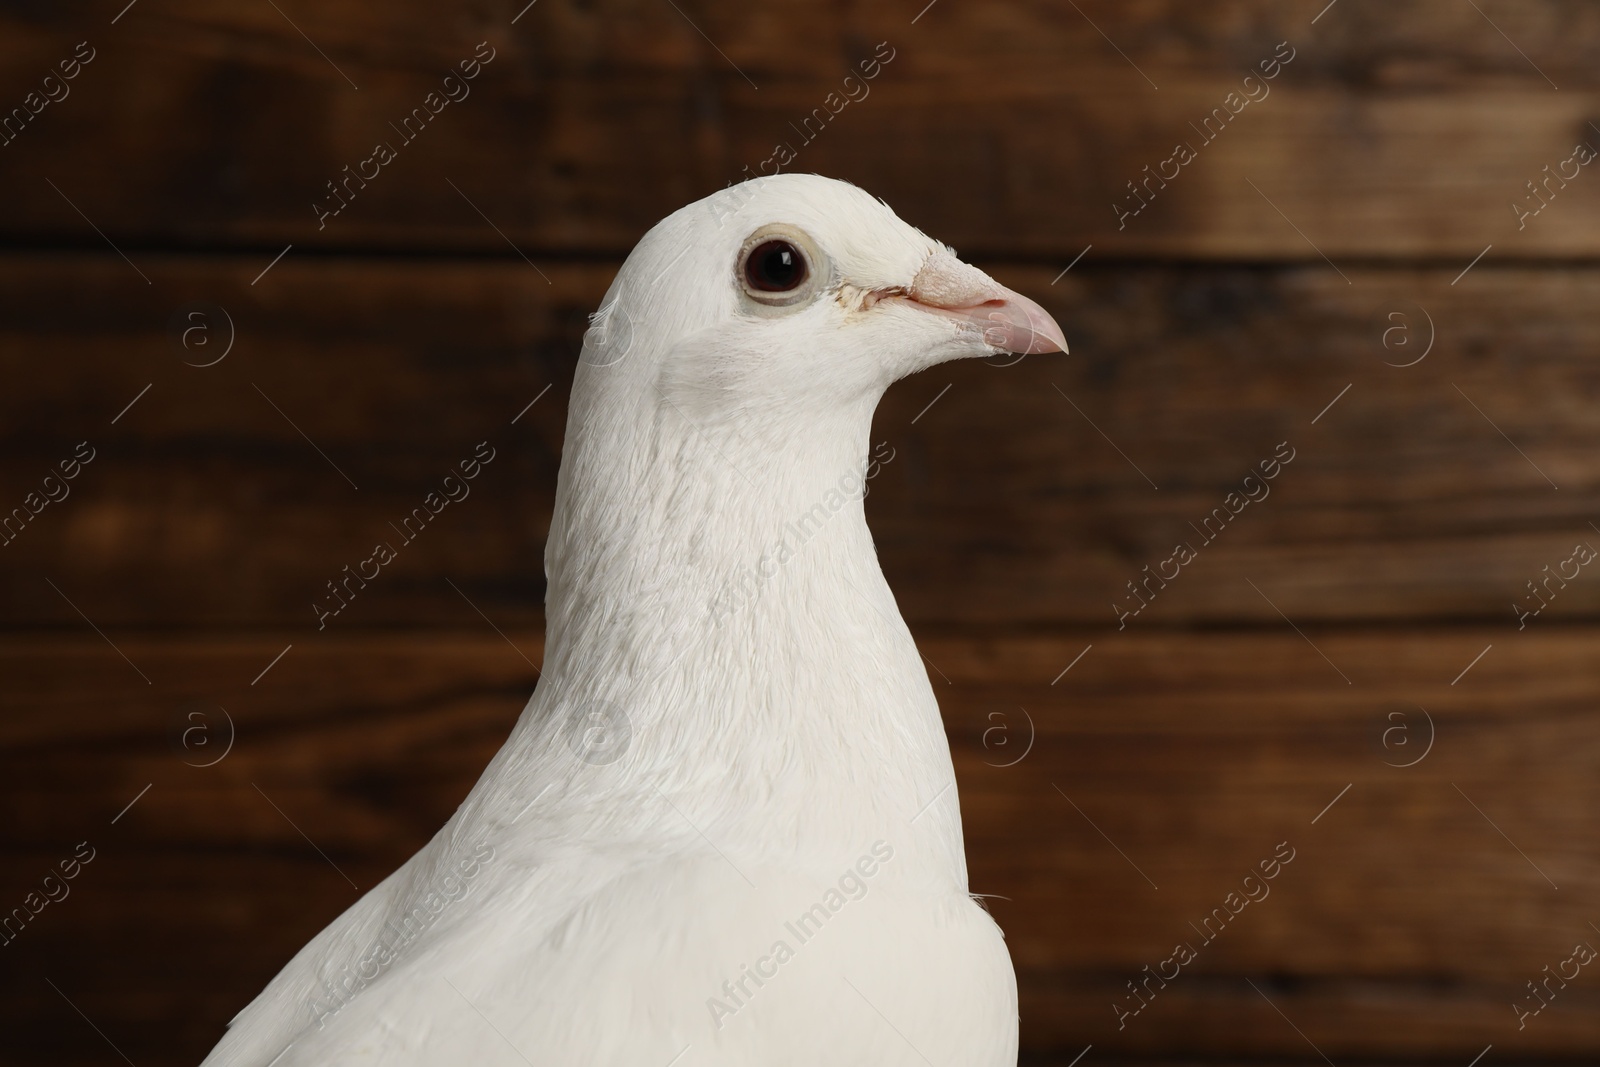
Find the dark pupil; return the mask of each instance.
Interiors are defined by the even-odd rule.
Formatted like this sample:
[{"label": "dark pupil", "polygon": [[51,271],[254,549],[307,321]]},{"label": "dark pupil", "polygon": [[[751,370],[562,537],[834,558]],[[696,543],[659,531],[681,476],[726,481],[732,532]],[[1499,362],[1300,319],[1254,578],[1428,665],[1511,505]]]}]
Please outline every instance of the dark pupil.
[{"label": "dark pupil", "polygon": [[759,246],[750,253],[746,263],[746,275],[750,284],[758,290],[778,292],[792,290],[804,281],[806,274],[805,262],[793,245],[783,241],[768,241]]}]

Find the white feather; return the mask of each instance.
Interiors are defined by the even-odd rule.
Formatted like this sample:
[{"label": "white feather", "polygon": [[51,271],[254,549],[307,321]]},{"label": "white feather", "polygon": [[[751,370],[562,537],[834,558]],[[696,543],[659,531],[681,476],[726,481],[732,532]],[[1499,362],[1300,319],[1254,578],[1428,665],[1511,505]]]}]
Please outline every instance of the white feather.
[{"label": "white feather", "polygon": [[[862,295],[908,290],[925,262],[946,251],[859,189],[820,177],[781,175],[736,186],[678,211],[649,231],[626,261],[593,324],[577,371],[546,559],[548,643],[543,676],[511,736],[455,815],[427,846],[314,939],[233,1022],[207,1067],[425,1067],[780,1065],[1014,1065],[1017,1036],[1015,978],[997,926],[968,896],[959,810],[941,718],[917,650],[878,567],[858,491],[875,404],[893,379],[948,358],[991,352],[949,320]],[[740,248],[754,230],[776,222],[802,229],[824,253],[831,276],[821,297],[790,314],[756,314],[736,278]],[[629,739],[619,759],[579,758],[575,735],[596,707],[625,718]],[[786,925],[808,912],[817,926],[803,942]],[[790,559],[761,562],[787,536]],[[727,597],[742,574],[747,595]],[[430,911],[442,892],[460,897]]]}]

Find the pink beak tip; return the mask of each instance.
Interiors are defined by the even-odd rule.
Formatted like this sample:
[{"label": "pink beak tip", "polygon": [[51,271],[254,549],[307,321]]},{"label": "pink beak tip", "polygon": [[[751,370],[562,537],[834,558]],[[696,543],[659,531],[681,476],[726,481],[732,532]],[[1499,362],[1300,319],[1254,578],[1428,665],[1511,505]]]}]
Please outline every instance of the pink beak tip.
[{"label": "pink beak tip", "polygon": [[963,330],[981,333],[984,343],[997,350],[1025,355],[1069,351],[1063,332],[1050,314],[1034,301],[997,283],[980,271],[948,254],[938,254],[929,259],[912,284],[908,297],[925,310],[957,321]]},{"label": "pink beak tip", "polygon": [[1014,294],[1008,301],[1021,313],[1019,322],[1013,321],[1010,340],[1025,347],[1010,349],[1025,354],[1036,354],[1053,352],[1068,353],[1068,346],[1063,331],[1051,315],[1036,303],[1019,295]]},{"label": "pink beak tip", "polygon": [[1068,351],[1068,346],[1062,330],[1050,314],[1034,301],[1010,290],[1002,290],[1004,295],[975,307],[952,310],[967,322],[981,329],[986,343],[1000,350],[1025,355]]}]

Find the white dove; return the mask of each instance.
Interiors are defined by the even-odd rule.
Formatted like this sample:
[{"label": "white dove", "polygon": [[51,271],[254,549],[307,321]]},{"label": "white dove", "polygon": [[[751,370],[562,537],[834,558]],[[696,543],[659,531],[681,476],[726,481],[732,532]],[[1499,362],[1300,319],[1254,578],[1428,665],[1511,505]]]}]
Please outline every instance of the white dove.
[{"label": "white dove", "polygon": [[313,939],[230,1025],[207,1067],[545,1067],[850,1067],[1015,1067],[1017,1051],[1016,981],[1000,929],[970,896],[950,751],[927,673],[878,565],[863,510],[871,415],[892,381],[950,359],[1067,350],[1059,326],[1035,303],[996,283],[855,186],[813,175],[773,175],[730,187],[674,213],[649,231],[625,261],[587,335],[575,378],[548,544],[547,645],[543,676],[511,735],[457,812],[431,842]]}]

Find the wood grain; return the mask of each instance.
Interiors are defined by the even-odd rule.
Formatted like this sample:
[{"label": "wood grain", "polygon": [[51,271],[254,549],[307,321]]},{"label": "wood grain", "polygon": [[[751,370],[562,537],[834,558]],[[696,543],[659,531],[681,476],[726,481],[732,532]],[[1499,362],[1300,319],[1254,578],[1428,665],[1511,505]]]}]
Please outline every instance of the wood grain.
[{"label": "wood grain", "polygon": [[[533,691],[541,650],[542,556],[574,362],[586,322],[626,252],[658,218],[794,149],[786,168],[853,180],[1057,315],[1073,353],[1009,366],[946,365],[893,386],[872,434],[893,449],[866,505],[882,563],[929,664],[956,760],[973,891],[985,894],[1019,969],[1025,1064],[1590,1062],[1600,1045],[1600,988],[1587,972],[1521,1030],[1511,1006],[1579,940],[1595,944],[1600,583],[1590,570],[1540,589],[1551,603],[1519,629],[1515,606],[1582,541],[1599,546],[1600,169],[1528,188],[1600,135],[1600,9],[1581,0],[1391,4],[1269,0],[758,5],[620,0],[207,4],[194,0],[100,0],[0,10],[0,231],[0,521],[87,441],[95,456],[21,531],[1,532],[0,909],[14,907],[81,841],[98,850],[70,891],[0,949],[0,1064],[196,1063],[234,1014],[306,939],[425,842],[465,794]],[[310,601],[487,440],[496,458],[352,606],[319,632]],[[1213,942],[1194,928],[1282,841],[1296,858]],[[495,57],[413,140],[393,130],[482,40]],[[1195,130],[1283,41],[1295,57],[1212,141]],[[1283,441],[1296,457],[1215,537],[1195,530]],[[321,224],[313,205],[382,139],[397,155]],[[1182,940],[1199,954],[1134,1017],[1128,986]],[[885,48],[893,55],[814,136],[797,129]],[[95,50],[58,99],[19,119],[82,41]],[[1182,542],[1200,546],[1177,578],[1128,591]],[[1184,141],[1196,158],[1127,198]],[[226,309],[186,336],[197,301]]]},{"label": "wood grain", "polygon": [[[1405,255],[1465,262],[1493,242],[1497,259],[1596,255],[1600,201],[1584,192],[1588,170],[1523,228],[1510,205],[1585,138],[1600,149],[1593,108],[1595,12],[1578,0],[1546,0],[1482,14],[1468,5],[1415,5],[1399,11],[1345,4],[1311,23],[1321,5],[1235,0],[1198,9],[1175,2],[1062,6],[1037,0],[990,9],[942,3],[911,23],[916,5],[777,8],[547,0],[511,25],[520,3],[482,0],[444,12],[416,1],[373,9],[353,2],[219,10],[190,0],[145,0],[112,26],[115,0],[90,13],[34,7],[0,16],[0,61],[10,71],[6,106],[19,105],[82,39],[97,56],[5,149],[0,225],[16,242],[98,244],[84,216],[124,247],[384,248],[507,251],[501,232],[532,255],[624,253],[657,218],[750,172],[788,143],[795,168],[857,181],[969,255],[1027,255],[1062,264],[1092,242],[1097,256],[1302,259]],[[483,40],[496,58],[410,142],[393,130]],[[1209,143],[1194,131],[1283,41],[1295,58]],[[1123,227],[1112,207],[1184,140],[1200,155]],[[325,225],[312,206],[381,140],[399,154]],[[845,80],[882,42],[894,58],[842,105]],[[816,108],[831,116],[817,133],[800,132]]]},{"label": "wood grain", "polygon": [[[1117,625],[1141,584],[1185,541],[1199,554],[1166,588],[1141,585],[1150,604],[1128,626],[1467,619],[1492,622],[1517,636],[1516,602],[1538,606],[1529,589],[1585,539],[1600,546],[1599,421],[1589,400],[1600,388],[1592,353],[1600,338],[1600,271],[1543,272],[1480,266],[1453,287],[1449,270],[1362,268],[1346,282],[1326,266],[1153,269],[1082,264],[1053,285],[1050,270],[988,263],[1003,281],[1040,298],[1065,326],[1073,354],[1004,365],[948,364],[893,386],[873,429],[895,456],[872,483],[867,509],[884,564],[909,618],[929,625]],[[99,456],[2,551],[18,570],[0,593],[9,620],[82,627],[77,609],[100,626],[317,625],[311,603],[343,568],[367,556],[483,440],[498,457],[334,626],[478,626],[464,595],[500,622],[537,623],[543,588],[542,556],[575,351],[614,266],[551,267],[549,285],[523,262],[286,259],[253,286],[254,260],[162,256],[142,265],[155,285],[127,287],[132,271],[114,256],[0,259],[0,343],[15,386],[0,396],[0,439],[12,459],[0,479],[6,507],[16,507],[84,439]],[[224,305],[238,334],[233,351],[213,368],[184,366],[213,357],[174,345],[167,323],[191,299]],[[1552,584],[1535,628],[1596,616],[1600,586],[1585,570],[1564,588]],[[1228,524],[1213,515],[1285,441],[1296,457]]]},{"label": "wood grain", "polygon": [[[1399,1055],[1467,1060],[1490,1042],[1510,1056],[1553,1056],[1600,1041],[1595,993],[1578,980],[1520,1034],[1510,1006],[1527,981],[1592,933],[1588,905],[1600,883],[1592,847],[1600,804],[1590,756],[1596,745],[1594,627],[1571,627],[1511,645],[1483,628],[1327,635],[1317,646],[1355,680],[1349,687],[1295,634],[1128,634],[1096,642],[1063,678],[1049,682],[1087,643],[1082,630],[1027,637],[922,637],[956,758],[974,892],[986,893],[1020,970],[1026,1052],[1064,1062],[1088,1043],[1112,1057],[1306,1057],[1303,1041],[1260,998],[1263,992],[1335,1062]],[[49,906],[8,948],[9,1057],[67,1042],[64,1062],[103,1061],[103,1048],[40,978],[49,977],[138,1063],[193,1062],[229,1017],[312,932],[432,836],[503,739],[535,682],[539,633],[513,629],[504,640],[484,625],[479,634],[333,635],[295,645],[255,686],[250,681],[295,634],[207,639],[132,636],[119,647],[154,683],[148,686],[97,637],[15,639],[0,654],[0,668],[36,713],[0,723],[6,840],[0,892],[18,900],[80,840],[97,848],[66,900]],[[1282,841],[1295,850],[1261,899],[1206,943],[1192,930]],[[1120,1031],[1112,1006],[1127,983],[1186,939],[1200,957]],[[221,749],[175,744],[178,728],[201,720],[223,741],[223,707],[237,730],[233,749],[213,767],[193,767]],[[1431,713],[1436,743],[1411,768],[1427,737],[1419,706]],[[1495,646],[1456,686],[1449,680],[1491,640]]]}]

